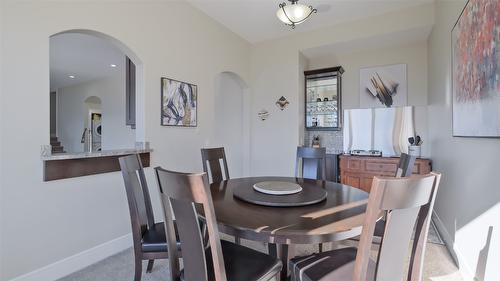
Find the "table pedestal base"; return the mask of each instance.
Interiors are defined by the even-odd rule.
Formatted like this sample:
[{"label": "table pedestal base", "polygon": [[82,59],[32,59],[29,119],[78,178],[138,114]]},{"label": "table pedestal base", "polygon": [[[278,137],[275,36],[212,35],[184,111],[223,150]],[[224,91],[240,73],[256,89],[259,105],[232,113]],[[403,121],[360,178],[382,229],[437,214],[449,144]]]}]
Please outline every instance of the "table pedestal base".
[{"label": "table pedestal base", "polygon": [[288,275],[289,253],[289,246],[286,244],[279,244],[269,243],[268,246],[269,255],[270,255],[281,260],[282,264],[282,269],[280,275],[279,281],[284,281],[288,280]]}]

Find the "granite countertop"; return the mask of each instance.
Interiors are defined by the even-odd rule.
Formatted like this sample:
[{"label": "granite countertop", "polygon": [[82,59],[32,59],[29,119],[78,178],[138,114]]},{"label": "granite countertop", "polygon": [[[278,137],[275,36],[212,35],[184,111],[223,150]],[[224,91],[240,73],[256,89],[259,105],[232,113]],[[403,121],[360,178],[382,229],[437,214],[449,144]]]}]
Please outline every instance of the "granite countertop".
[{"label": "granite countertop", "polygon": [[344,154],[344,151],[341,149],[331,148],[327,147],[326,149],[326,153],[329,154]]},{"label": "granite countertop", "polygon": [[131,154],[144,153],[152,152],[152,149],[145,149],[141,148],[137,149],[131,148],[133,149],[126,149],[108,150],[92,152],[86,152],[64,153],[60,153],[48,155],[42,155],[41,157],[42,161],[57,160],[80,159],[87,158],[114,156],[127,155]]}]

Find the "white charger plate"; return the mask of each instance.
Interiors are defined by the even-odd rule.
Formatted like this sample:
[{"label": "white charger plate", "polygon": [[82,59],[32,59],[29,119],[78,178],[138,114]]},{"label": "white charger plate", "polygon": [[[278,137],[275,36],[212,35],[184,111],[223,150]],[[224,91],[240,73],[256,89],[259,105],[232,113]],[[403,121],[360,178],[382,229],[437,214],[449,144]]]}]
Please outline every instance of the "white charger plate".
[{"label": "white charger plate", "polygon": [[298,193],[302,191],[302,187],[298,184],[290,182],[276,181],[263,181],[265,182],[260,182],[253,185],[254,190],[265,194],[276,195],[287,195],[294,194]]}]

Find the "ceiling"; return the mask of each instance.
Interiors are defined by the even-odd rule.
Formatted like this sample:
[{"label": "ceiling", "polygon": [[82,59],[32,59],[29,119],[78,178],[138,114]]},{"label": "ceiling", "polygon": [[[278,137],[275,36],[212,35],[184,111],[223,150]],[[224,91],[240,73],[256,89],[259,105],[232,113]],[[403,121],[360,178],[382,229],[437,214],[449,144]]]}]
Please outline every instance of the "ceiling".
[{"label": "ceiling", "polygon": [[243,38],[252,43],[285,36],[298,32],[308,31],[335,24],[348,21],[365,18],[419,5],[434,1],[432,0],[300,0],[299,3],[307,5],[311,5],[318,10],[318,13],[313,15],[309,20],[304,23],[297,26],[295,30],[292,30],[277,19],[276,12],[280,3],[289,1],[283,0],[186,0],[190,3]]},{"label": "ceiling", "polygon": [[[64,33],[50,37],[50,85],[51,91],[64,87],[70,86],[85,82],[110,76],[124,69],[125,63],[125,55],[109,41],[90,35],[78,33]],[[111,63],[117,66],[111,68]],[[75,78],[69,78],[70,75]]]},{"label": "ceiling", "polygon": [[331,56],[335,57],[340,55],[370,50],[409,45],[413,43],[425,42],[432,31],[432,26],[429,25],[402,31],[369,37],[360,38],[355,40],[348,41],[301,50],[301,53],[308,59],[319,59]]},{"label": "ceiling", "polygon": [[[338,23],[372,16],[429,2],[434,0],[300,0],[299,3],[311,5],[318,9],[318,13],[294,30],[280,22],[275,15],[281,0],[186,0],[248,41],[253,43],[269,39],[286,36],[294,33],[307,31]],[[125,55],[109,41],[91,35],[79,33],[64,33],[50,37],[50,86],[52,91],[58,88],[65,87],[112,75],[124,69]],[[338,54],[344,50],[352,51],[368,45],[372,47],[374,42],[383,42],[393,44],[426,38],[431,30],[416,30],[418,31],[392,35],[384,40],[371,40],[370,44],[366,44],[366,40],[346,43],[334,46],[328,46],[302,51],[309,58],[324,55],[325,52]],[[114,63],[116,68],[109,67]]]}]

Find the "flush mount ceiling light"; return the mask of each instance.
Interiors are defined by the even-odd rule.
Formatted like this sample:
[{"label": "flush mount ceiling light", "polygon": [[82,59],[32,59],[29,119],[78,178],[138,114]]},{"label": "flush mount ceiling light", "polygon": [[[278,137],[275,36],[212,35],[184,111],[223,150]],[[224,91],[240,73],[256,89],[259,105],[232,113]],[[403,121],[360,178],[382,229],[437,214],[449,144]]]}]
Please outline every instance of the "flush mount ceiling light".
[{"label": "flush mount ceiling light", "polygon": [[318,11],[311,6],[307,6],[302,4],[298,4],[298,0],[288,0],[291,4],[288,5],[284,2],[279,4],[279,8],[277,12],[277,17],[284,23],[292,27],[292,30],[296,25],[301,23],[308,19],[312,14]]},{"label": "flush mount ceiling light", "polygon": [[110,64],[110,67],[115,68],[118,66],[115,64]]},{"label": "flush mount ceiling light", "polygon": [[73,75],[72,75],[67,76],[71,79],[75,79],[76,77]]}]

